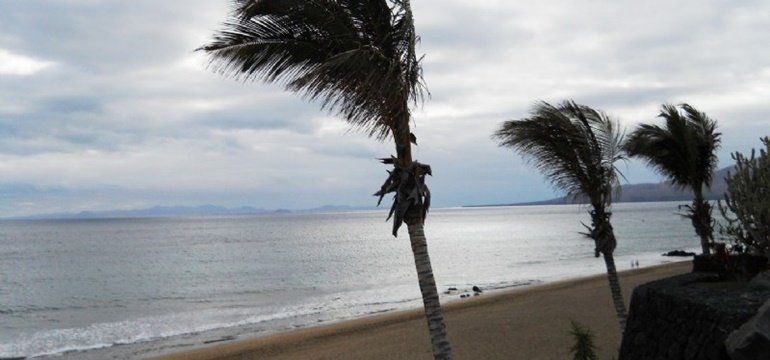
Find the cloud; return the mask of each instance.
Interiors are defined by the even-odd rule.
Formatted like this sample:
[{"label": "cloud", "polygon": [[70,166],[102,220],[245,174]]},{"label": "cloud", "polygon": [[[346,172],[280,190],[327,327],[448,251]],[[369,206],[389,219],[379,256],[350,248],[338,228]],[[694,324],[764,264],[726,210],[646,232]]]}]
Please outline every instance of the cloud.
[{"label": "cloud", "polygon": [[[26,0],[0,3],[0,193],[16,206],[0,207],[0,216],[56,211],[209,203],[232,206],[311,207],[326,204],[367,205],[386,172],[374,159],[393,153],[392,144],[378,142],[348,130],[344,123],[275,85],[237,82],[207,71],[205,58],[192,50],[205,43],[224,20],[229,9],[227,1]],[[429,180],[438,206],[536,200],[555,195],[539,175],[514,154],[498,147],[488,137],[503,120],[526,116],[534,100],[558,101],[567,97],[609,111],[628,127],[655,120],[660,103],[687,101],[718,119],[724,134],[723,164],[729,163],[729,152],[755,148],[770,124],[770,63],[770,49],[760,44],[770,43],[770,4],[762,1],[629,1],[603,2],[590,0],[538,2],[427,0],[413,3],[431,98],[414,116],[419,144],[414,156],[432,165],[436,176]],[[626,173],[631,181],[658,181],[658,177],[638,163],[630,162]]]},{"label": "cloud", "polygon": [[6,50],[0,49],[0,75],[11,76],[25,76],[32,75],[49,67],[55,64],[51,62],[43,61],[28,57],[14,54]]}]

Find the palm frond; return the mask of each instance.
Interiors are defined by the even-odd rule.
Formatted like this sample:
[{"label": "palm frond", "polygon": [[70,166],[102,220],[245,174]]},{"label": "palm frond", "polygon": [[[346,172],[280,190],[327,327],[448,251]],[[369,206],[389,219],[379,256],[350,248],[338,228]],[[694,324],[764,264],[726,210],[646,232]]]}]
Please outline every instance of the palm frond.
[{"label": "palm frond", "polygon": [[556,106],[543,102],[536,104],[529,117],[525,119],[506,121],[494,136],[501,146],[512,148],[524,156],[548,178],[555,188],[565,191],[570,198],[585,196],[594,204],[604,207],[611,202],[613,188],[617,187],[619,180],[616,163],[624,158],[622,147],[624,136],[618,129],[617,122],[602,112],[568,100]]},{"label": "palm frond", "polygon": [[349,122],[352,126],[380,139],[384,139],[400,122],[409,121],[409,106],[419,104],[427,93],[422,76],[421,63],[414,49],[419,40],[416,34],[409,2],[401,0],[377,0],[363,1],[341,0],[234,0],[234,9],[223,30],[219,31],[212,42],[198,49],[209,56],[211,70],[245,81],[258,80],[281,83],[290,91],[298,93],[308,99],[319,102],[323,108],[339,115]]},{"label": "palm frond", "polygon": [[696,167],[701,171],[696,172],[696,177],[695,182],[701,182],[708,187],[710,187],[713,179],[713,175],[718,165],[717,151],[721,145],[721,133],[717,132],[717,122],[713,119],[688,104],[685,103],[680,105],[686,114],[688,120],[696,135],[694,136],[695,144],[695,152],[698,154]]},{"label": "palm frond", "polygon": [[665,126],[645,124],[640,125],[630,134],[625,148],[629,156],[641,158],[650,166],[680,188],[690,187],[700,190],[702,185],[710,186],[713,174],[717,166],[716,150],[720,147],[720,134],[716,130],[716,121],[687,104],[680,105],[683,111],[673,105],[665,104],[661,108],[660,118],[664,119]]}]

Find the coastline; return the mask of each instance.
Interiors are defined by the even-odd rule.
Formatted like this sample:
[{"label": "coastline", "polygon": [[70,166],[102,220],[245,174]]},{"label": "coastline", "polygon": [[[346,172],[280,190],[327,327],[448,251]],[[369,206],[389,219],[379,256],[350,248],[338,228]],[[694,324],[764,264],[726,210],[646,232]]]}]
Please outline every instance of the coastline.
[{"label": "coastline", "polygon": [[[569,321],[575,320],[591,328],[596,336],[600,359],[617,353],[621,338],[604,274],[590,276],[551,282],[495,292],[468,299],[447,302],[444,306],[449,334],[457,358],[495,359],[502,358],[545,358],[562,359],[566,357],[570,346]],[[430,346],[421,308],[396,311],[260,337],[206,345],[180,352],[165,354],[151,358],[159,360],[196,359],[292,359],[323,358],[430,359]],[[692,263],[685,261],[619,272],[625,298],[628,303],[633,288],[642,283],[690,271]]]}]

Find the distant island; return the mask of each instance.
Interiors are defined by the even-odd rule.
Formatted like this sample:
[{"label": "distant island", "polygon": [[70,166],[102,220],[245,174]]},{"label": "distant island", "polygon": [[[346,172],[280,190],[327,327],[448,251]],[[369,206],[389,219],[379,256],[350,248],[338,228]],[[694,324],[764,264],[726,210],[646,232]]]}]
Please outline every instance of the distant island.
[{"label": "distant island", "polygon": [[[656,183],[626,184],[621,186],[619,197],[615,199],[615,202],[651,202],[674,201],[692,201],[692,192],[688,190],[677,189],[667,181]],[[727,188],[725,178],[732,167],[726,167],[714,173],[713,183],[710,190],[705,191],[705,197],[709,200],[719,200],[723,199]],[[581,203],[581,201],[576,201],[562,197],[541,201],[501,204],[467,205],[463,207],[484,207],[507,206],[542,205],[555,205],[564,204]]]},{"label": "distant island", "polygon": [[5,218],[9,220],[33,220],[56,219],[97,219],[120,218],[145,218],[191,216],[213,216],[236,215],[256,215],[302,213],[318,213],[348,211],[365,210],[375,209],[371,207],[357,207],[342,205],[327,205],[314,208],[297,210],[256,208],[248,206],[230,208],[226,207],[207,204],[198,206],[157,206],[141,209],[94,211],[84,211],[73,213],[54,213]]}]

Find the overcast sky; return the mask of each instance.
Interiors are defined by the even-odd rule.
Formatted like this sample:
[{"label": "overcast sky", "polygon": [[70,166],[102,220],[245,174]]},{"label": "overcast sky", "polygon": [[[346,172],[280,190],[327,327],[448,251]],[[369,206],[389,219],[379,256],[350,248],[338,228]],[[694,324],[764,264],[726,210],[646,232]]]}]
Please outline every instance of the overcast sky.
[{"label": "overcast sky", "polygon": [[[226,17],[230,1],[0,0],[0,216],[68,211],[139,208],[156,205],[199,205],[305,208],[329,204],[370,205],[376,200],[371,195],[385,178],[385,168],[374,159],[394,153],[392,146],[346,130],[346,124],[276,86],[237,82],[206,71],[204,58],[192,50],[208,41]],[[415,158],[433,166],[435,176],[429,180],[437,206],[528,201],[553,197],[554,193],[537,173],[512,152],[497,148],[489,136],[505,119],[524,117],[535,100],[557,101],[569,98],[610,112],[626,127],[655,120],[661,102],[688,102],[717,119],[725,136],[720,167],[730,164],[730,152],[759,146],[759,137],[770,133],[770,1],[491,1],[413,0],[417,31],[422,35],[421,52],[426,54],[423,71],[433,97],[414,115],[419,143]],[[623,167],[630,182],[659,181],[659,177],[635,161]]]}]

